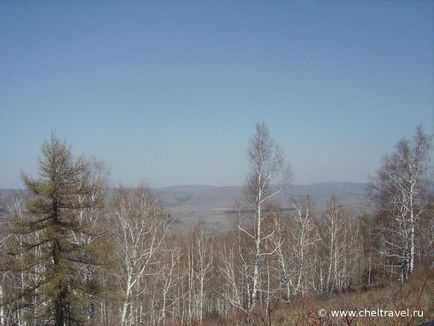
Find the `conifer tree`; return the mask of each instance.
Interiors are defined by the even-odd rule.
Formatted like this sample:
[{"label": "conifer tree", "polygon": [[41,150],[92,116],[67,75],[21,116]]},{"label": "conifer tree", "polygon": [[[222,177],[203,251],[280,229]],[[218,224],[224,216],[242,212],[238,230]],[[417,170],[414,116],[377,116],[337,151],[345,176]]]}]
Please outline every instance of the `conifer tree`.
[{"label": "conifer tree", "polygon": [[85,209],[101,210],[103,201],[103,191],[98,191],[97,187],[102,187],[101,182],[93,182],[91,164],[81,157],[75,160],[68,145],[60,141],[54,134],[43,144],[39,170],[39,178],[34,179],[25,175],[21,176],[30,194],[25,214],[13,220],[10,231],[13,236],[7,246],[6,256],[2,268],[21,275],[25,281],[6,298],[3,304],[12,303],[26,319],[49,325],[83,325],[89,318],[89,297],[98,295],[99,287],[94,277],[85,276],[91,266],[98,266],[101,262],[103,241],[78,241],[77,239],[90,236],[96,238],[100,231],[86,219],[81,218]]}]

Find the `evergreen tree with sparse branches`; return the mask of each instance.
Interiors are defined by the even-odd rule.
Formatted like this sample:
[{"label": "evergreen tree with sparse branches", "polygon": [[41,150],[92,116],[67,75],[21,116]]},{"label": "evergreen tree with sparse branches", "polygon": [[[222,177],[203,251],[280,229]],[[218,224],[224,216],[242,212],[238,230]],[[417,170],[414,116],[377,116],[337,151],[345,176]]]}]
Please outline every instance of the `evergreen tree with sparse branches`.
[{"label": "evergreen tree with sparse branches", "polygon": [[21,216],[16,216],[11,223],[10,232],[11,236],[3,253],[1,270],[19,275],[24,281],[19,282],[20,286],[12,290],[1,304],[11,306],[20,311],[24,318],[38,324],[62,326],[67,325],[81,325],[89,322],[89,298],[98,296],[99,286],[96,278],[88,275],[89,270],[101,264],[104,241],[78,241],[86,237],[98,238],[103,233],[81,216],[86,209],[102,210],[104,191],[97,191],[102,185],[91,178],[91,164],[82,157],[74,159],[69,146],[52,134],[49,140],[44,142],[40,162],[39,178],[33,179],[23,174],[22,178],[30,195],[26,203],[27,209]]}]

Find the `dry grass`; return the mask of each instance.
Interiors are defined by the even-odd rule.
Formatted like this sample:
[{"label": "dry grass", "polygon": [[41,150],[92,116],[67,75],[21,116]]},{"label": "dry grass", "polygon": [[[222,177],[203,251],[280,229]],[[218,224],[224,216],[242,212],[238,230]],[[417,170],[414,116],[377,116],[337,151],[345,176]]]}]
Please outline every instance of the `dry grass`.
[{"label": "dry grass", "polygon": [[[420,268],[413,275],[409,282],[402,284],[398,281],[392,283],[386,286],[379,284],[374,285],[369,288],[362,288],[335,294],[319,296],[309,295],[298,298],[289,304],[277,303],[267,311],[263,309],[257,309],[248,315],[241,313],[235,313],[227,317],[217,316],[203,320],[202,325],[216,326],[221,325],[258,325],[309,326],[350,325],[354,326],[363,325],[380,326],[384,325],[403,326],[412,326],[434,319],[434,277],[433,270]],[[423,311],[423,317],[400,316],[388,317],[332,317],[329,311],[338,310],[366,311],[382,309],[383,311],[407,311],[411,313],[416,310]],[[319,309],[327,310],[327,315],[321,318],[317,315]]]}]

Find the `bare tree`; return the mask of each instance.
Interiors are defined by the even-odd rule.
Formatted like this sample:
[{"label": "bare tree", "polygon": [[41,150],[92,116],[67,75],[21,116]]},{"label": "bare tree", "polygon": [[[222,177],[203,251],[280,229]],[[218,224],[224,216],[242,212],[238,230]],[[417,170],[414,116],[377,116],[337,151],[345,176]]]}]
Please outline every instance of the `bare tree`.
[{"label": "bare tree", "polygon": [[333,292],[331,291],[340,289],[339,282],[339,271],[342,265],[342,258],[344,247],[343,235],[344,229],[344,225],[342,209],[336,198],[332,197],[329,203],[327,211],[324,217],[325,221],[326,232],[323,233],[326,238],[328,253],[328,269],[326,285],[328,291]]},{"label": "bare tree", "polygon": [[197,284],[197,288],[196,313],[199,320],[201,323],[203,316],[204,312],[205,294],[205,286],[209,276],[209,274],[213,260],[213,249],[211,240],[205,235],[205,228],[203,222],[199,222],[193,231],[192,236],[192,254],[196,257],[195,262],[194,274]]},{"label": "bare tree", "polygon": [[159,319],[159,324],[165,325],[169,309],[169,305],[173,305],[175,301],[174,298],[170,298],[170,292],[173,288],[180,280],[176,277],[175,268],[179,265],[180,253],[180,249],[176,245],[176,243],[170,243],[167,249],[165,249],[162,251],[160,268],[159,269],[157,275],[159,282],[159,286],[156,292],[160,294],[161,300],[161,313]]},{"label": "bare tree", "polygon": [[135,322],[134,316],[140,308],[136,299],[142,292],[143,280],[146,275],[150,273],[150,268],[161,248],[164,241],[168,223],[167,217],[159,203],[148,189],[142,186],[139,189],[133,192],[123,189],[119,190],[114,205],[114,211],[117,224],[119,229],[118,237],[118,256],[120,263],[120,271],[118,278],[120,283],[123,300],[121,311],[121,321],[122,325],[129,325]]},{"label": "bare tree", "polygon": [[385,157],[383,163],[378,172],[377,178],[370,183],[370,195],[377,207],[382,225],[380,229],[385,246],[383,254],[390,258],[401,267],[401,281],[407,280],[414,268],[416,245],[416,232],[419,219],[429,202],[427,194],[428,177],[427,179],[430,144],[428,136],[423,132],[422,127],[417,127],[413,142],[405,139],[401,140],[390,155]]},{"label": "bare tree", "polygon": [[224,301],[224,306],[228,311],[232,306],[245,312],[243,302],[243,295],[242,282],[240,281],[242,274],[242,261],[240,264],[239,247],[239,233],[231,231],[218,241],[220,245],[218,248],[218,270],[222,280],[222,284],[219,288],[220,294]]},{"label": "bare tree", "polygon": [[285,300],[290,300],[291,297],[300,293],[304,294],[307,290],[309,286],[308,282],[309,276],[308,270],[309,266],[309,254],[310,250],[319,240],[313,220],[312,213],[312,205],[310,197],[300,200],[294,200],[293,206],[295,212],[286,218],[279,215],[275,217],[275,231],[272,240],[277,248],[276,253],[280,268],[282,281],[285,289]]},{"label": "bare tree", "polygon": [[267,126],[263,123],[258,123],[256,127],[256,132],[251,139],[248,148],[248,154],[250,165],[250,174],[248,177],[246,189],[246,197],[248,205],[253,211],[252,222],[253,220],[252,230],[248,231],[244,226],[238,225],[239,230],[245,234],[253,243],[253,256],[252,269],[249,273],[248,308],[253,309],[257,302],[260,289],[261,277],[261,266],[264,256],[273,254],[277,249],[279,244],[270,250],[266,250],[264,244],[272,235],[273,230],[266,234],[263,228],[266,207],[271,201],[276,196],[283,190],[285,183],[289,176],[289,169],[285,167],[283,155],[270,136]]},{"label": "bare tree", "polygon": [[[21,296],[18,300],[13,300],[13,293],[22,293],[29,284],[37,281],[40,277],[36,267],[34,273],[26,273],[22,270],[18,271],[11,271],[7,268],[2,267],[1,298],[1,325],[19,325],[25,322],[25,315],[33,317],[35,309],[30,309]],[[2,255],[1,262],[5,261],[10,264],[7,253],[10,249],[11,243],[18,245],[23,242],[36,241],[40,237],[36,234],[25,235],[13,234],[9,234],[2,239],[0,243],[2,250]],[[23,198],[18,197],[14,197],[12,201],[6,204],[7,210],[13,219],[21,220],[24,219]],[[25,263],[25,255],[21,253],[15,258],[20,265]],[[37,255],[39,250],[35,249],[31,251],[32,256]]]}]

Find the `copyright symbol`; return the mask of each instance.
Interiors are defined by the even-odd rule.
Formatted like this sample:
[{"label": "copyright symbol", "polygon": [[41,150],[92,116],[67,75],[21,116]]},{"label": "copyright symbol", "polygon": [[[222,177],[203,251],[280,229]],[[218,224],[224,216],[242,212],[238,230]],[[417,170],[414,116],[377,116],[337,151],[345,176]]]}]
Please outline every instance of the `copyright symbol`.
[{"label": "copyright symbol", "polygon": [[325,317],[327,313],[328,312],[324,309],[319,309],[318,312],[317,311],[319,317]]}]

